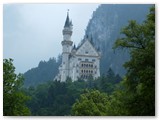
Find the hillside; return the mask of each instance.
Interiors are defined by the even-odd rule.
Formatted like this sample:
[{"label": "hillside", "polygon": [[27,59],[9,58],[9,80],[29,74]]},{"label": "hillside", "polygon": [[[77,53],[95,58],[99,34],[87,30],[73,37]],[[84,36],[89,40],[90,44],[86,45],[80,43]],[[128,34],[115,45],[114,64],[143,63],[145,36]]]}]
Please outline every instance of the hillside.
[{"label": "hillside", "polygon": [[51,58],[47,61],[40,61],[38,67],[33,68],[24,73],[24,78],[25,78],[24,82],[24,86],[26,87],[33,86],[37,86],[38,84],[45,83],[45,82],[53,80],[54,76],[56,76],[58,72],[58,68],[61,63],[61,56],[58,56],[60,57],[56,60],[55,58]]}]

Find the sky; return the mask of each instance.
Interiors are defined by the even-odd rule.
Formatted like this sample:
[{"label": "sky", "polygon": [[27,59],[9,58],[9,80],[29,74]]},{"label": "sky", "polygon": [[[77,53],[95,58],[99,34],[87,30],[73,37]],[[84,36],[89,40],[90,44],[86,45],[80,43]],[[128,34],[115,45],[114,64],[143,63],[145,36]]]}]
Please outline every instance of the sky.
[{"label": "sky", "polygon": [[14,65],[16,68],[16,73],[23,73],[32,68],[37,67],[39,62],[42,60],[48,61],[52,57],[58,58],[57,57],[62,51],[61,41],[63,40],[62,31],[66,19],[67,13],[68,8],[69,10],[69,16],[72,21],[73,25],[73,31],[72,40],[76,45],[80,42],[84,35],[86,27],[88,23],[92,16],[93,11],[95,11],[99,4],[4,4],[3,7],[3,58],[10,58],[14,59]]}]

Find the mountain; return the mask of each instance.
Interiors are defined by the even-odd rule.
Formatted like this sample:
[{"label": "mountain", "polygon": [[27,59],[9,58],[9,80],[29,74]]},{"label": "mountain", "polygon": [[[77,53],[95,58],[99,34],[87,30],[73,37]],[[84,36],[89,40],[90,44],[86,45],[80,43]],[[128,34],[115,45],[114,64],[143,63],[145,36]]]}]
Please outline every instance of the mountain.
[{"label": "mountain", "polygon": [[101,4],[93,13],[92,17],[89,21],[88,26],[87,26],[85,35],[89,36],[93,38],[92,40],[96,47],[101,49],[101,58],[100,65],[101,69],[100,70],[101,74],[105,74],[109,68],[113,68],[112,69],[116,74],[120,74],[122,77],[125,73],[125,69],[123,67],[124,62],[125,62],[129,59],[129,55],[127,50],[115,50],[115,51],[112,49],[113,45],[117,38],[121,37],[120,32],[123,27],[127,25],[129,20],[135,20],[139,23],[141,23],[149,12],[149,8],[153,5],[147,4]]},{"label": "mountain", "polygon": [[[106,74],[110,68],[115,72],[113,73],[118,74],[122,76],[125,74],[125,70],[123,67],[123,63],[130,59],[129,52],[126,50],[120,50],[122,49],[114,50],[112,49],[113,45],[117,38],[121,37],[121,36],[120,32],[123,27],[127,25],[129,20],[135,20],[139,23],[141,23],[149,12],[149,8],[153,5],[147,4],[117,4],[102,4],[94,11],[91,19],[90,19],[86,28],[86,31],[84,36],[87,36],[92,37],[92,41],[95,46],[97,49],[99,48],[101,52],[100,70],[101,74]],[[38,67],[30,69],[25,73],[24,74],[25,82],[24,80],[24,85],[25,87],[34,86],[38,85],[38,84],[46,82],[53,79],[58,72],[58,68],[61,63],[61,57],[59,57],[57,61],[54,57],[48,61],[41,61],[38,66]],[[80,44],[84,41],[82,40]]]}]

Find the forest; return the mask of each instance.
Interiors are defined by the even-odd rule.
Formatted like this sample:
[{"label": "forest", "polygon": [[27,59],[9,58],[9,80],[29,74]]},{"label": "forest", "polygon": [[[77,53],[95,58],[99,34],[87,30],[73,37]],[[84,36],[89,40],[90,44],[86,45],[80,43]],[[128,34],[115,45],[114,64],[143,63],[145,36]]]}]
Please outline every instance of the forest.
[{"label": "forest", "polygon": [[116,75],[110,67],[107,72],[100,77],[96,79],[91,78],[87,80],[79,79],[75,81],[69,78],[65,82],[55,81],[52,80],[45,83],[40,84],[36,86],[25,87],[23,86],[24,80],[23,74],[15,74],[15,68],[13,64],[13,59],[4,59],[3,62],[3,115],[6,116],[154,116],[155,114],[155,6],[152,6],[149,13],[143,23],[138,23],[134,20],[130,20],[128,24],[122,28],[121,32],[122,36],[118,38],[113,46],[115,52],[118,50],[128,50],[130,55],[130,59],[123,65],[126,70],[125,76],[121,78],[117,73]]}]

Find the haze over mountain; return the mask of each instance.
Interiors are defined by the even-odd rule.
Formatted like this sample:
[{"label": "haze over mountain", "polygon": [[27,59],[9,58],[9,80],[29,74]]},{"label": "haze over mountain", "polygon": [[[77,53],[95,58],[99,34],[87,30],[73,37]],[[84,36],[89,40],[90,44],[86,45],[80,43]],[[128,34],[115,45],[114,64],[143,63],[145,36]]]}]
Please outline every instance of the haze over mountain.
[{"label": "haze over mountain", "polygon": [[121,36],[120,34],[120,30],[125,26],[126,26],[129,20],[135,20],[139,23],[141,23],[145,18],[149,11],[149,7],[152,5],[139,5],[135,4],[117,5],[119,4],[111,5],[104,4],[97,8],[97,9],[93,14],[92,18],[89,22],[86,31],[86,35],[92,36],[94,44],[101,49],[101,74],[106,73],[109,68],[112,68],[115,73],[117,74],[124,75],[125,71],[126,70],[122,67],[123,63],[129,59],[129,55],[127,51],[125,50],[117,50],[115,51],[112,49],[113,45],[117,38]]},{"label": "haze over mountain", "polygon": [[[91,19],[90,19],[87,27],[86,28],[86,32],[84,36],[89,35],[87,36],[92,37],[93,42],[96,47],[100,49],[101,53],[101,64],[100,62],[101,69],[100,67],[101,74],[106,74],[106,73],[110,67],[113,70],[115,74],[118,74],[122,76],[125,74],[125,70],[122,65],[125,62],[129,59],[129,56],[128,51],[124,50],[120,50],[120,49],[115,51],[112,49],[113,45],[117,38],[121,36],[120,34],[120,30],[127,24],[129,20],[135,20],[139,23],[141,23],[145,18],[149,11],[149,7],[151,7],[151,5],[143,4],[139,5],[135,4],[135,5],[131,4],[121,5],[112,5],[102,4],[97,8],[95,12],[94,11]],[[58,71],[58,67],[61,62],[60,58],[57,62],[56,62],[55,58],[53,58],[46,62],[47,61],[40,62],[38,67],[30,70],[25,73],[24,72],[25,82],[25,86],[37,85],[37,84],[52,80]],[[48,64],[51,63],[53,64]]]}]

